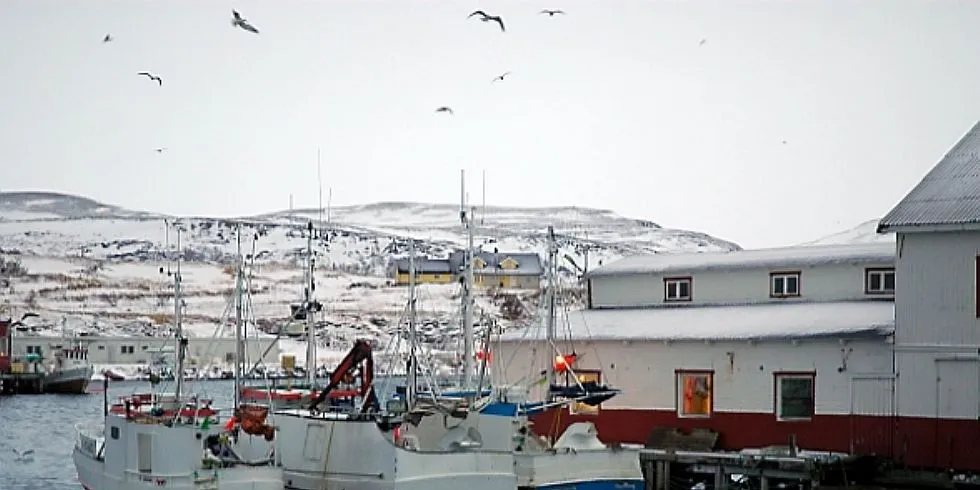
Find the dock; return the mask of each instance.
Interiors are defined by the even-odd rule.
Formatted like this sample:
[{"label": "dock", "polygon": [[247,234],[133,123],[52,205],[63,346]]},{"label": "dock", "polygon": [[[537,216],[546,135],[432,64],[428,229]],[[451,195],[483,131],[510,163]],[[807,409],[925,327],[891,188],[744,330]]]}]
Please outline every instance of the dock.
[{"label": "dock", "polygon": [[46,373],[0,373],[0,395],[25,394],[39,394],[44,393]]},{"label": "dock", "polygon": [[708,451],[690,451],[667,449],[643,449],[639,455],[646,490],[671,490],[682,487],[691,488],[695,481],[704,483],[706,487],[716,490],[744,488],[745,480],[753,481],[751,487],[766,490],[780,488],[780,484],[790,483],[793,488],[826,488],[825,484],[834,485],[849,482],[848,471],[852,470],[855,460],[828,454],[791,454],[755,453]]}]

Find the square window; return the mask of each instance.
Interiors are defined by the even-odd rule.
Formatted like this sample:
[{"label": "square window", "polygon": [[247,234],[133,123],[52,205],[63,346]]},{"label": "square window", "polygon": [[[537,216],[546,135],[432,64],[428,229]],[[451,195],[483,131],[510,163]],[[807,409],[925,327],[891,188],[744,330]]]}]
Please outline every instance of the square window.
[{"label": "square window", "polygon": [[895,273],[894,268],[870,268],[866,269],[865,290],[865,294],[894,294],[895,290]]},{"label": "square window", "polygon": [[793,297],[800,296],[800,272],[775,272],[770,274],[770,282],[771,286],[770,297]]},{"label": "square window", "polygon": [[713,372],[689,372],[677,371],[676,375],[677,387],[676,392],[678,397],[676,401],[678,417],[710,417],[713,409]]},{"label": "square window", "polygon": [[776,383],[776,414],[778,420],[809,420],[814,416],[815,400],[815,374],[780,374],[776,373],[775,377]]},{"label": "square window", "polygon": [[688,277],[680,277],[676,278],[665,278],[664,281],[665,288],[664,295],[664,301],[691,301],[692,297],[692,278]]}]

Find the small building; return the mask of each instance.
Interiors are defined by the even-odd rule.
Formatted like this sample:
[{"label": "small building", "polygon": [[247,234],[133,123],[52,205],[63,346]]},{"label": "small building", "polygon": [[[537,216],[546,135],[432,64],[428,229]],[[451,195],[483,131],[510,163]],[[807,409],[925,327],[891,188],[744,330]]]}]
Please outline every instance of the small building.
[{"label": "small building", "polygon": [[[482,288],[521,289],[539,289],[544,269],[540,256],[536,253],[504,253],[496,252],[478,252],[474,254],[474,286]],[[463,250],[451,253],[447,259],[416,258],[416,281],[420,284],[444,284],[461,280],[465,263]],[[409,281],[409,258],[402,258],[395,261],[394,269],[396,285],[407,285]]]},{"label": "small building", "polygon": [[[733,449],[786,444],[791,435],[806,449],[875,453],[889,448],[890,410],[882,400],[888,400],[893,380],[891,343],[894,326],[894,245],[885,244],[800,247],[709,253],[659,254],[626,258],[586,274],[590,306],[560,319],[557,337],[560,350],[578,355],[572,369],[580,381],[595,380],[623,389],[624,393],[596,407],[577,406],[562,415],[555,409],[536,416],[536,428],[561,431],[570,423],[587,420],[595,422],[603,441],[643,443],[654,428],[709,429],[719,433],[718,448]],[[555,361],[554,349],[545,343],[543,328],[532,332],[516,331],[501,335],[497,359],[523,359],[504,368],[506,380],[519,380]],[[561,375],[558,383],[575,383]]]},{"label": "small building", "polygon": [[[80,336],[73,339],[88,348],[88,361],[94,364],[148,364],[154,359],[155,354],[166,351],[173,352],[174,340],[169,338],[147,337],[102,336]],[[233,363],[235,358],[235,339],[230,337],[189,337],[188,341],[187,356],[189,364],[208,364],[216,361]],[[70,339],[54,336],[24,335],[14,335],[12,339],[12,357],[22,357],[33,354],[48,360],[53,359],[53,353],[58,351],[62,345],[67,344]],[[265,354],[262,360],[269,363],[279,363],[279,350],[278,343],[274,337],[254,337],[245,339],[245,347],[249,357],[258,362],[257,356]]]},{"label": "small building", "polygon": [[878,232],[896,234],[896,267],[900,282],[896,294],[895,337],[896,410],[897,420],[892,455],[911,466],[925,466],[980,471],[980,453],[977,449],[980,438],[980,152],[980,123],[977,123],[905,197],[879,222]]},{"label": "small building", "polygon": [[[519,289],[536,289],[540,287],[544,269],[540,255],[536,253],[525,253],[485,252],[481,251],[474,254],[473,262],[474,286],[484,288]],[[450,254],[449,261],[453,270],[461,275],[464,265],[464,251],[457,251]]]},{"label": "small building", "polygon": [[[445,259],[434,259],[423,257],[418,257],[415,264],[416,282],[420,284],[444,284],[451,283],[454,279],[454,275],[449,260]],[[408,285],[409,281],[410,267],[409,258],[402,258],[395,261],[395,281],[396,285]]]}]

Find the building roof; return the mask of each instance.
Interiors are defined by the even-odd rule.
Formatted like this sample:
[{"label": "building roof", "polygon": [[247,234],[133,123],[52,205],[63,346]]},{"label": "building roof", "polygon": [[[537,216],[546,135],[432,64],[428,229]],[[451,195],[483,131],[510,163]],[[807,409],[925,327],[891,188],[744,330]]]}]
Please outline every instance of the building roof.
[{"label": "building roof", "polygon": [[879,222],[877,231],[881,233],[895,231],[922,231],[926,228],[935,229],[980,229],[980,122],[977,122],[959,141],[905,197]]},{"label": "building roof", "polygon": [[[884,336],[894,332],[894,303],[890,301],[843,301],[839,302],[764,304],[725,306],[668,307],[635,309],[585,310],[572,311],[558,322],[557,337],[571,337],[580,341],[597,340],[651,340],[655,341],[785,339],[822,337]],[[502,335],[500,341],[541,340],[545,337],[544,327],[535,326],[527,329],[513,330]]]},{"label": "building roof", "polygon": [[[539,276],[544,273],[541,257],[536,253],[481,252],[476,252],[475,256],[478,257],[486,263],[485,269],[474,269],[474,274],[486,274],[490,273],[497,274],[504,273],[512,275],[528,275]],[[463,264],[463,251],[453,251],[448,258],[453,271],[461,271]],[[516,269],[502,269],[499,264],[508,258],[511,258],[517,262],[518,266]]]},{"label": "building roof", "polygon": [[[434,274],[451,274],[451,269],[450,262],[444,259],[416,258],[415,267],[417,273],[421,274],[425,273]],[[400,273],[409,273],[410,269],[409,258],[402,258],[395,261],[396,271]]]},{"label": "building roof", "polygon": [[596,277],[635,274],[687,273],[710,270],[739,270],[761,268],[775,269],[835,264],[873,264],[893,263],[895,259],[895,245],[890,243],[866,243],[858,244],[802,246],[718,252],[688,253],[671,253],[640,255],[624,258],[589,272],[587,277]]}]

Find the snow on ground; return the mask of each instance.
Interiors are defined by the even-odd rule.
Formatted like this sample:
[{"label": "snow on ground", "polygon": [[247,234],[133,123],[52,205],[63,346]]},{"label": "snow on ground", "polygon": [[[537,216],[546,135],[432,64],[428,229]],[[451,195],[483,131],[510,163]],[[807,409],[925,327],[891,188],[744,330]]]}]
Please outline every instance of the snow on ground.
[{"label": "snow on ground", "polygon": [[[240,228],[242,252],[250,261],[249,335],[278,330],[302,295],[304,258],[308,241],[307,220],[320,218],[319,210],[300,210],[241,218],[173,217],[124,209],[80,197],[50,193],[0,193],[0,315],[17,315],[29,310],[42,316],[28,321],[32,330],[42,334],[60,334],[61,329],[92,334],[156,336],[170,335],[173,312],[173,276],[179,227],[184,299],[184,327],[189,336],[209,337],[233,315],[234,269]],[[318,328],[319,359],[329,363],[347,351],[354,338],[373,338],[385,350],[397,344],[407,305],[407,288],[393,286],[387,277],[393,260],[408,255],[409,238],[416,239],[419,255],[440,258],[464,246],[467,240],[460,225],[458,206],[415,203],[381,203],[332,208],[329,222],[317,222],[312,239],[316,262],[316,297],[326,306]],[[574,280],[577,266],[592,268],[627,255],[656,252],[733,250],[737,245],[702,233],[664,228],[650,221],[626,218],[606,210],[569,207],[541,208],[489,207],[476,213],[475,245],[485,251],[545,253],[547,226],[555,226],[565,280]],[[458,285],[421,285],[418,290],[419,331],[423,341],[433,349],[454,349],[460,338]],[[476,299],[478,320],[484,314],[506,327],[525,324],[537,311],[537,291],[496,294],[480,291]],[[281,351],[303,353],[302,340],[281,340]],[[5,270],[5,264],[18,263],[27,271]],[[232,335],[233,328],[224,328],[224,335]]]}]

